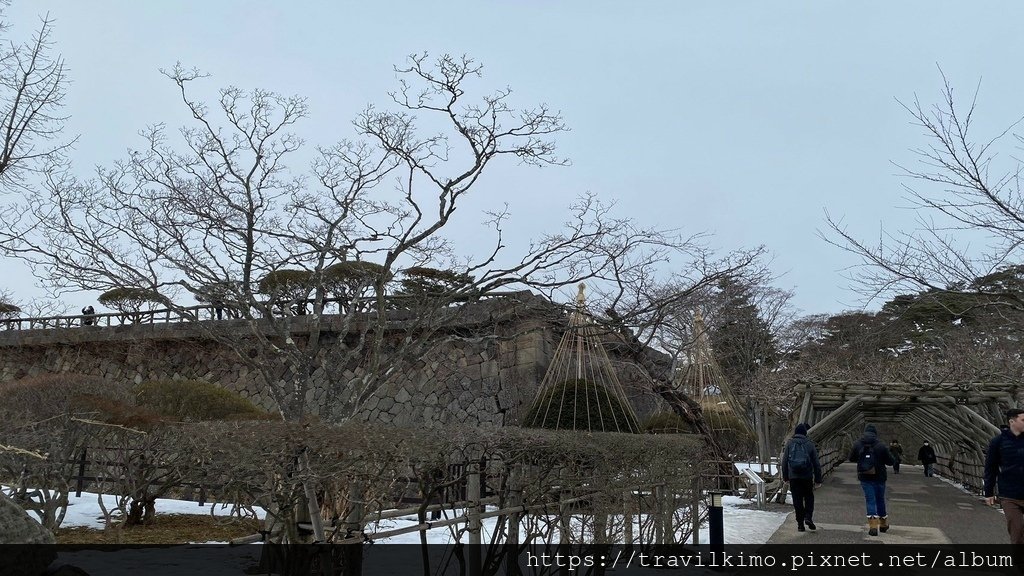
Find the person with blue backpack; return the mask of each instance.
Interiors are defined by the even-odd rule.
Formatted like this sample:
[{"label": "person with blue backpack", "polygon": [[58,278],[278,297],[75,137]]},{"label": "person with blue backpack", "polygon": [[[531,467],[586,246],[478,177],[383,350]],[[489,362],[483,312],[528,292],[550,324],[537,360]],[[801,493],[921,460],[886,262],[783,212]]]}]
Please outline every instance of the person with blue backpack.
[{"label": "person with blue backpack", "polygon": [[798,531],[805,532],[805,526],[811,530],[817,530],[813,521],[814,505],[814,487],[822,483],[822,473],[816,446],[807,436],[809,426],[803,422],[796,426],[793,437],[788,441],[782,456],[781,467],[783,482],[789,482],[796,518]]},{"label": "person with blue backpack", "polygon": [[848,460],[857,464],[857,477],[864,493],[869,527],[868,534],[875,537],[880,532],[887,532],[890,526],[886,510],[885,493],[887,476],[885,467],[895,464],[888,446],[878,439],[877,430],[874,425],[868,424],[861,438],[855,442],[850,453]]}]

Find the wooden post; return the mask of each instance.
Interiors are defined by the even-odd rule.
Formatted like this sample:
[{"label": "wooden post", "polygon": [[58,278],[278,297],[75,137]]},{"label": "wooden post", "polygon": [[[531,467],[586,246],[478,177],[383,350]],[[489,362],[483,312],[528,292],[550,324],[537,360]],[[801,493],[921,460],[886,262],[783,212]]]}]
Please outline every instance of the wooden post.
[{"label": "wooden post", "polygon": [[87,449],[82,447],[79,463],[78,475],[76,483],[76,497],[80,497],[84,487],[84,482],[86,463]]},{"label": "wooden post", "polygon": [[[308,514],[313,528],[315,541],[319,543],[325,542],[326,538],[324,530],[322,517],[315,491],[311,483],[307,479],[303,479],[302,483]],[[299,467],[300,473],[308,472],[309,468],[308,454],[304,450],[299,459]]]},{"label": "wooden post", "polygon": [[761,401],[756,401],[754,406],[755,418],[755,432],[757,437],[758,457],[761,464],[761,473],[765,473],[764,465],[770,461],[768,442],[768,433],[767,410],[766,406]]},{"label": "wooden post", "polygon": [[662,490],[660,486],[654,486],[652,490],[653,504],[654,540],[654,544],[665,544],[663,531],[664,525],[662,519],[663,510],[662,499]]},{"label": "wooden post", "polygon": [[793,426],[800,423],[806,423],[810,426],[811,422],[813,409],[812,396],[812,392],[809,385],[806,386],[800,411],[798,417],[798,421],[793,423]]},{"label": "wooden post", "polygon": [[[361,482],[357,480],[350,486],[348,499],[349,509],[344,521],[345,534],[346,538],[362,533],[362,525],[364,510],[363,504],[364,500],[363,488]],[[343,575],[348,576],[358,576],[362,574],[362,560],[363,542],[345,545],[342,553],[343,561]]]},{"label": "wooden post", "polygon": [[666,486],[662,488],[662,495],[664,500],[662,522],[663,520],[663,531],[666,544],[675,544],[675,531],[673,522],[676,508],[676,494]]},{"label": "wooden post", "polygon": [[[516,511],[508,514],[508,532],[506,538],[505,558],[506,568],[506,574],[519,574],[518,560],[520,529],[520,523],[523,513]],[[523,506],[522,500],[523,488],[527,477],[525,465],[519,463],[515,463],[510,466],[508,481],[508,503],[510,507]]]},{"label": "wooden post", "polygon": [[558,475],[561,486],[559,496],[559,544],[564,546],[570,544],[570,539],[571,527],[569,505],[565,502],[566,498],[566,491],[565,487],[567,483],[566,477],[569,475],[565,467],[561,467]]},{"label": "wooden post", "polygon": [[468,571],[469,576],[480,576],[482,569],[482,562],[481,553],[482,543],[481,532],[482,524],[480,516],[481,485],[480,478],[480,463],[472,458],[467,464],[467,499],[468,503],[467,512],[468,537],[469,541],[468,560],[469,564]]},{"label": "wooden post", "polygon": [[699,535],[701,522],[700,521],[700,503],[702,496],[701,492],[702,488],[700,469],[698,467],[693,483],[691,503],[692,535],[693,545],[700,545],[700,539]]},{"label": "wooden post", "polygon": [[628,546],[633,543],[633,525],[632,504],[634,496],[632,488],[625,491],[623,497],[624,507],[623,511],[624,523],[624,544]]}]

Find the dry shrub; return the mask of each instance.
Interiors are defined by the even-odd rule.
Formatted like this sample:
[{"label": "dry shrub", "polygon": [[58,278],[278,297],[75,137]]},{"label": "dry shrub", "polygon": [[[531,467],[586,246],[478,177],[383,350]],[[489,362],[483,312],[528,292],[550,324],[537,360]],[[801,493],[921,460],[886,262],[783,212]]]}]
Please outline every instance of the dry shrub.
[{"label": "dry shrub", "polygon": [[40,375],[0,384],[0,442],[17,450],[0,450],[0,479],[12,485],[10,493],[26,510],[33,511],[46,528],[55,529],[62,521],[66,510],[69,481],[76,473],[76,461],[84,448],[94,440],[98,428],[86,423],[101,417],[92,400],[119,404],[129,398],[126,386],[92,376],[64,373]]},{"label": "dry shrub", "polygon": [[127,401],[130,397],[127,385],[95,376],[70,373],[49,373],[0,384],[0,416],[13,417],[15,413],[19,413],[24,417],[40,420],[63,414],[90,410],[83,406],[83,399],[100,397],[116,401]]},{"label": "dry shrub", "polygon": [[[302,512],[302,482],[310,483],[316,490],[326,522],[358,512],[360,524],[372,521],[376,511],[408,506],[407,497],[427,500],[447,493],[449,502],[465,487],[469,465],[481,461],[485,485],[498,499],[498,507],[514,502],[536,509],[522,521],[537,524],[534,534],[549,533],[561,499],[575,499],[570,511],[591,523],[577,530],[592,533],[594,518],[621,514],[627,500],[660,498],[660,504],[644,503],[647,508],[676,514],[677,539],[690,528],[679,510],[689,510],[688,497],[703,447],[700,438],[688,435],[650,435],[556,431],[542,429],[449,427],[444,429],[411,429],[352,422],[334,426],[313,422],[206,422],[186,425],[190,453],[208,485],[218,486],[212,495],[219,501],[268,507],[287,529]],[[602,529],[609,538],[621,538],[623,528],[620,517],[617,524],[606,524]],[[327,538],[343,539],[346,531],[340,529]],[[652,493],[651,486],[660,486],[657,497]]]},{"label": "dry shrub", "polygon": [[167,419],[157,412],[146,407],[134,405],[124,401],[98,396],[80,396],[79,401],[81,407],[95,414],[94,419],[105,423],[117,425],[143,431],[151,430],[156,427],[167,423]]},{"label": "dry shrub", "polygon": [[181,421],[234,420],[273,419],[274,416],[261,409],[248,400],[231,391],[207,382],[194,380],[172,380],[167,379],[142,382],[134,388],[136,403],[141,407],[147,408],[166,418]]}]

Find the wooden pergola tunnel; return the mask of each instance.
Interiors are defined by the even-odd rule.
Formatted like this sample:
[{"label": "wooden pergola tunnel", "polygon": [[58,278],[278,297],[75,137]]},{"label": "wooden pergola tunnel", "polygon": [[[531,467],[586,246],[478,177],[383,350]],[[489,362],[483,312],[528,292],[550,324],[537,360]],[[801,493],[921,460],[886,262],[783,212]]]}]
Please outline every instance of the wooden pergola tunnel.
[{"label": "wooden pergola tunnel", "polygon": [[882,441],[898,439],[904,448],[903,464],[917,464],[917,451],[926,439],[933,446],[938,457],[938,472],[974,491],[980,488],[983,476],[984,452],[990,439],[999,433],[1006,409],[1018,405],[1018,384],[981,382],[958,383],[858,382],[816,380],[796,382],[799,409],[794,414],[793,424],[804,422],[811,426],[808,436],[817,444],[827,473],[845,459],[854,441],[860,437],[867,423],[875,426]]}]

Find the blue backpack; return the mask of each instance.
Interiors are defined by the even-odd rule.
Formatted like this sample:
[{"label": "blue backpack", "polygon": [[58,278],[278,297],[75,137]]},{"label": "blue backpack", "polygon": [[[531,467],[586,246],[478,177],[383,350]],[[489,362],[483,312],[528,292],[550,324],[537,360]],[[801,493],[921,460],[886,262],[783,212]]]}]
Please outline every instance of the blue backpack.
[{"label": "blue backpack", "polygon": [[812,464],[807,449],[805,441],[798,441],[794,438],[790,444],[788,456],[788,461],[790,476],[804,476],[808,474],[812,471]]}]

